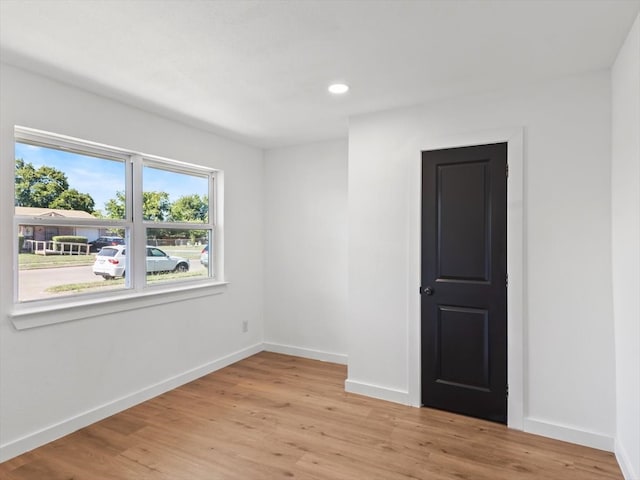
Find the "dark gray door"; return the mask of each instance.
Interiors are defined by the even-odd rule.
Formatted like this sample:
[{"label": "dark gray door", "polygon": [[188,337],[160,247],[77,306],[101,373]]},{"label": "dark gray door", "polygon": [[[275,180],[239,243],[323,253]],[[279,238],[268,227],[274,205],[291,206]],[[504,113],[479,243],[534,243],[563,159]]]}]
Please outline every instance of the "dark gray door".
[{"label": "dark gray door", "polygon": [[506,216],[507,143],[493,144],[422,152],[422,268],[421,298],[422,320],[422,401],[424,405],[503,423],[507,420],[507,382]]}]

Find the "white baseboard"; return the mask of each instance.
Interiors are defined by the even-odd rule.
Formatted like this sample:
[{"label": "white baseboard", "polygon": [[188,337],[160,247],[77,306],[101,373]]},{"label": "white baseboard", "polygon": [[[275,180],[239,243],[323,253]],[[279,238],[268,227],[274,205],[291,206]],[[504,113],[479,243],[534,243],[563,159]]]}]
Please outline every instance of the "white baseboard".
[{"label": "white baseboard", "polygon": [[640,479],[640,470],[636,471],[624,447],[616,439],[615,446],[615,450],[614,452],[618,463],[623,474],[624,480],[635,480]]},{"label": "white baseboard", "polygon": [[529,418],[524,418],[524,432],[531,433],[555,439],[598,449],[613,452],[614,450],[614,438],[606,435],[577,429],[565,426]]},{"label": "white baseboard", "polygon": [[98,421],[185,384],[196,379],[258,353],[263,350],[263,345],[259,343],[178,375],[174,376],[126,396],[117,399],[75,416],[68,419],[7,443],[0,445],[0,462],[2,462],[69,434]]},{"label": "white baseboard", "polygon": [[306,358],[323,361],[345,365],[347,364],[347,355],[339,354],[317,350],[298,347],[287,345],[265,342],[264,344],[264,350],[269,352],[278,353]]},{"label": "white baseboard", "polygon": [[349,393],[353,393],[388,401],[405,405],[411,405],[410,397],[408,392],[389,388],[348,379],[345,382],[345,391]]}]

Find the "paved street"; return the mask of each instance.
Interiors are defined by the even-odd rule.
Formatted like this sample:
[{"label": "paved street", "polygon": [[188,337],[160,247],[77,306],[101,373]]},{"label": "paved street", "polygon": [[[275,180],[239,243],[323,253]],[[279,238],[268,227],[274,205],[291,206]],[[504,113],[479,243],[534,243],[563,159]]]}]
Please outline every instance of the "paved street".
[{"label": "paved street", "polygon": [[61,267],[57,268],[25,270],[19,272],[19,283],[20,301],[25,301],[44,298],[55,295],[44,291],[51,286],[74,283],[95,282],[104,282],[104,279],[93,274],[90,265],[86,266]]},{"label": "paved street", "polygon": [[[110,281],[105,280],[100,276],[93,274],[91,265],[81,266],[63,267],[44,269],[23,270],[19,272],[19,283],[20,301],[26,301],[46,298],[50,297],[70,294],[71,292],[66,292],[57,294],[46,292],[46,289],[53,286],[77,283],[85,283],[89,282],[99,284],[103,284]],[[204,270],[204,268],[198,261],[190,260],[190,271],[195,272]],[[100,291],[110,288],[122,288],[122,285],[115,284],[113,287],[102,287]]]}]

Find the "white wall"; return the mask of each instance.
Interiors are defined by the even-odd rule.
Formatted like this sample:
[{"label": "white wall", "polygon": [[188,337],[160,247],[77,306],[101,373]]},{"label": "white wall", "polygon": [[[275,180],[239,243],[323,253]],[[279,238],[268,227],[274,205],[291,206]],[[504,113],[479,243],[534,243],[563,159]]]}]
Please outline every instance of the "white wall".
[{"label": "white wall", "polygon": [[[12,231],[13,199],[13,127],[17,124],[225,170],[225,257],[227,278],[231,283],[223,294],[20,331],[16,331],[8,316],[12,308],[12,237],[4,234],[0,238],[0,458],[7,458],[100,418],[122,408],[261,349],[263,333],[263,152],[124,105],[2,64],[0,83],[1,112],[0,121],[0,228],[4,233]],[[242,321],[249,323],[249,333],[242,333]]]},{"label": "white wall", "polygon": [[265,347],[269,350],[342,363],[346,363],[347,343],[346,313],[347,291],[347,139],[266,151],[265,159]]},{"label": "white wall", "polygon": [[420,152],[424,147],[449,136],[463,137],[487,130],[524,127],[524,388],[524,429],[601,448],[613,448],[615,421],[614,351],[611,290],[610,187],[610,81],[608,72],[600,72],[539,85],[445,101],[429,105],[360,116],[350,120],[349,155],[349,304],[348,387],[410,404],[419,401],[419,311],[415,314],[419,283],[409,275],[419,260],[419,218],[411,215],[419,203]]},{"label": "white wall", "polygon": [[639,15],[612,69],[612,239],[613,257],[613,298],[615,325],[617,423],[616,436],[616,455],[627,480],[640,478],[640,19]]}]

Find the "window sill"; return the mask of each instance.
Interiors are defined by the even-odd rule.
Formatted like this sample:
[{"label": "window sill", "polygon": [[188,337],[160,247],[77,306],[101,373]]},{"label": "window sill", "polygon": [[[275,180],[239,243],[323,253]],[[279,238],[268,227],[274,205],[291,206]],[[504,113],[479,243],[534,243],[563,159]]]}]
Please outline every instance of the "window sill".
[{"label": "window sill", "polygon": [[223,294],[229,282],[212,282],[210,283],[192,284],[181,286],[173,284],[170,288],[164,287],[155,287],[143,292],[128,292],[102,298],[73,299],[63,304],[42,306],[17,305],[11,313],[10,317],[14,326],[17,330],[23,330],[88,318],[150,307],[202,297]]}]

